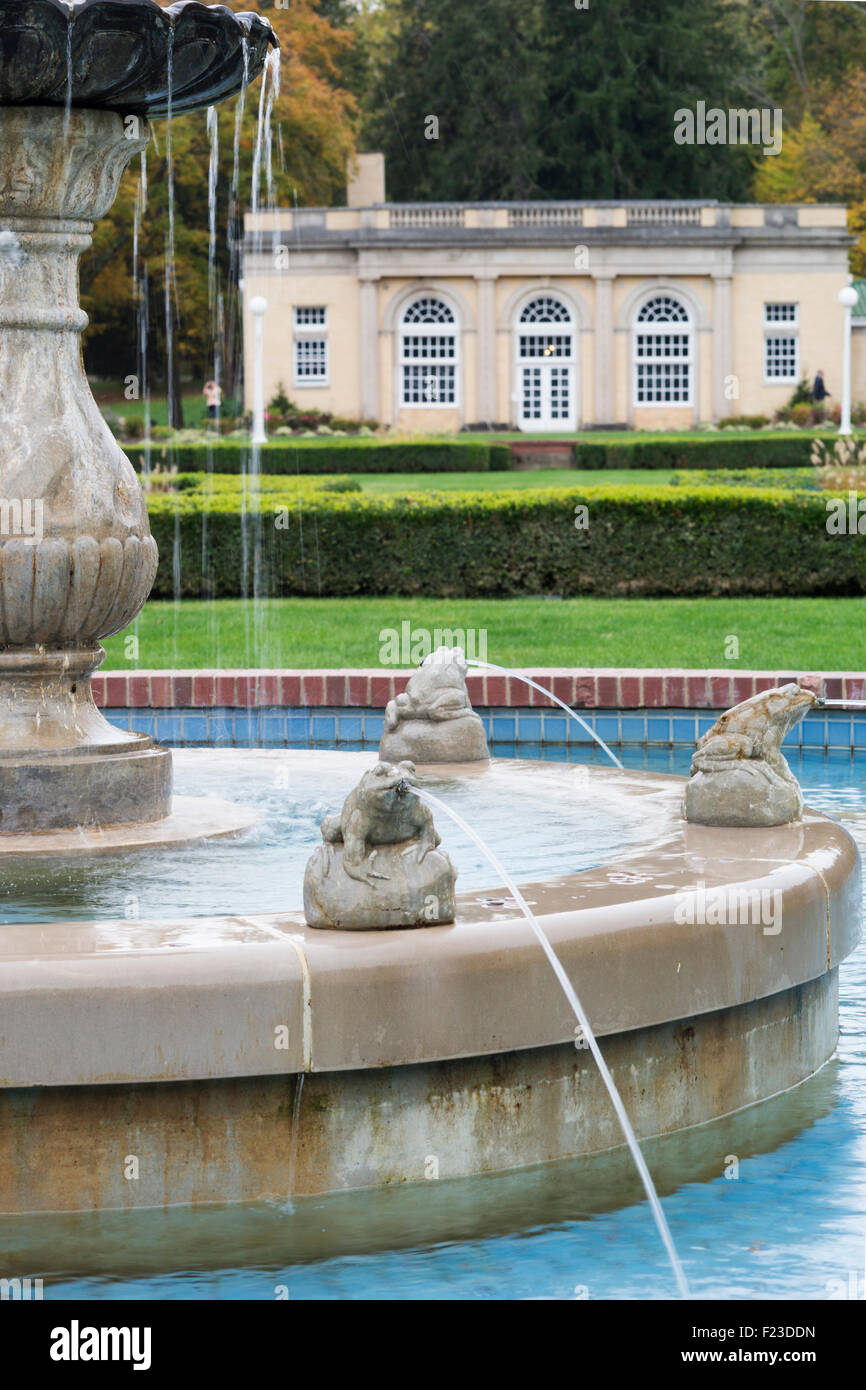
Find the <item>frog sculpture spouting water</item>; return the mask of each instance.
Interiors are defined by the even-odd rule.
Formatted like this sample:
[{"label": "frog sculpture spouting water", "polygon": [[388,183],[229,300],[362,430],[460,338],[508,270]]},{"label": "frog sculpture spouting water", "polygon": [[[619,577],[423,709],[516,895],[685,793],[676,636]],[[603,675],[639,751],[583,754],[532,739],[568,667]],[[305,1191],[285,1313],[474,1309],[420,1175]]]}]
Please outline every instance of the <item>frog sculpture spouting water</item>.
[{"label": "frog sculpture spouting water", "polygon": [[441,845],[430,810],[414,792],[418,784],[414,765],[409,761],[394,765],[380,761],[347,796],[340,813],[325,816],[321,828],[323,842],[307,863],[304,882],[304,913],[309,926],[348,929],[432,926],[453,922],[455,871]]},{"label": "frog sculpture spouting water", "polygon": [[793,683],[759,693],[728,710],[698,742],[685,792],[682,814],[690,822],[720,827],[768,827],[799,821],[803,813],[803,794],[782,753],[780,744],[788,733],[810,709],[820,702],[818,695]]}]

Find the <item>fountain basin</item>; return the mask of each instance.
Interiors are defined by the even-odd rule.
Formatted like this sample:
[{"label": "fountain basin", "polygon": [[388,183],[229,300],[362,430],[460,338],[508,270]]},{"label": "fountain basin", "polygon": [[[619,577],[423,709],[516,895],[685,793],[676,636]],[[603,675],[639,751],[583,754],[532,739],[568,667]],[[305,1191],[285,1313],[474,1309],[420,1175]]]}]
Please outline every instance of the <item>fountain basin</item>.
[{"label": "fountain basin", "polygon": [[222,5],[182,3],[164,7],[151,0],[33,0],[2,0],[0,38],[0,105],[48,105],[111,109],[157,116],[199,109],[232,96],[261,72],[270,46],[278,46],[278,39],[266,18],[254,12],[237,13]]},{"label": "fountain basin", "polygon": [[[0,1064],[0,1212],[82,1210],[244,1200],[388,1185],[499,1170],[612,1148],[622,1139],[590,1054],[574,1036],[574,1019],[535,940],[507,893],[492,887],[459,892],[454,925],[394,932],[315,932],[293,911],[125,921],[10,922],[0,928],[0,1015],[4,1042]],[[687,826],[678,818],[683,780],[667,776],[586,769],[586,801],[603,805],[612,788],[632,801],[651,830],[603,864],[521,885],[583,1000],[639,1136],[662,1134],[714,1119],[783,1091],[818,1070],[835,1050],[837,967],[859,940],[859,859],[852,839],[838,823],[808,811],[802,823],[768,831]],[[574,769],[543,764],[537,776],[561,781],[563,805],[572,797]],[[714,921],[705,904],[722,902],[731,921]],[[137,1158],[137,1178],[126,1176],[128,1156]],[[740,913],[742,902],[773,907]]]}]

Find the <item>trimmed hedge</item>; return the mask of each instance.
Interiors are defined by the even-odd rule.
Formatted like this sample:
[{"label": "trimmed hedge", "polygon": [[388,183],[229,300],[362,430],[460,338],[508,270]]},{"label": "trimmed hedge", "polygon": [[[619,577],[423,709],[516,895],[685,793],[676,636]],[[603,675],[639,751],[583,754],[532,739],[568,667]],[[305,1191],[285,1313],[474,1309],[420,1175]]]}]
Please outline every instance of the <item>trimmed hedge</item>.
[{"label": "trimmed hedge", "polygon": [[[261,447],[261,472],[273,475],[296,474],[351,473],[475,472],[509,468],[510,452],[507,445],[457,440],[427,441],[363,441],[339,439],[270,441]],[[151,462],[175,465],[180,473],[213,470],[217,473],[237,474],[248,471],[251,454],[250,444],[242,440],[220,439],[209,443],[178,443],[172,448],[162,441],[152,446]],[[125,452],[132,463],[140,472],[144,455],[142,446],[127,446]]]},{"label": "trimmed hedge", "polygon": [[[269,475],[347,473],[399,473],[505,471],[512,467],[512,455],[508,443],[449,440],[424,441],[335,439],[273,440],[261,447],[261,472]],[[729,433],[699,434],[682,437],[662,435],[620,440],[563,440],[563,447],[570,448],[575,469],[709,469],[795,467],[809,465],[814,434],[790,431],[745,437]],[[164,441],[152,444],[152,462],[175,465],[179,472],[211,471],[233,475],[248,471],[251,452],[248,442],[223,438],[209,443],[177,443],[172,450]],[[125,451],[134,467],[142,469],[143,447],[128,445]]]},{"label": "trimmed hedge", "polygon": [[811,465],[803,468],[732,469],[692,470],[675,473],[668,481],[667,485],[691,490],[702,486],[746,488],[765,488],[801,491],[822,491],[824,487],[820,471]]},{"label": "trimmed hedge", "polygon": [[746,438],[726,433],[697,435],[680,439],[662,436],[601,443],[579,441],[574,445],[575,467],[585,469],[689,469],[795,467],[809,465],[814,435],[789,431]]},{"label": "trimmed hedge", "polygon": [[[202,496],[194,490],[149,497],[151,524],[162,553],[154,596],[172,597],[173,545],[180,546],[181,596],[239,596],[253,592],[252,556],[260,540],[256,592],[273,595],[424,595],[442,597],[537,595],[793,595],[866,593],[866,544],[861,537],[827,534],[827,494],[766,489],[635,487],[603,487],[400,497],[314,492],[287,485],[284,493],[267,490],[242,519],[240,496],[222,488],[215,491],[207,515],[208,572],[202,577]],[[583,531],[574,525],[577,505],[588,507],[589,527]]]}]

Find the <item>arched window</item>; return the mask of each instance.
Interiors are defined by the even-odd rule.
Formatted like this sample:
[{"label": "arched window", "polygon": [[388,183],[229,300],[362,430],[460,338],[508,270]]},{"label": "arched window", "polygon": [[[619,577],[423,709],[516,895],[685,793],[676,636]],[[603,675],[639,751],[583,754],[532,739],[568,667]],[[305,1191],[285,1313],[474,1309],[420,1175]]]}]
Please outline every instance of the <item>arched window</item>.
[{"label": "arched window", "polygon": [[676,297],[664,293],[645,302],[637,315],[634,332],[635,402],[636,406],[671,405],[689,406],[692,402],[692,325],[688,311]]},{"label": "arched window", "polygon": [[437,297],[428,295],[413,300],[404,311],[400,329],[400,356],[401,400],[402,406],[415,407],[452,406],[456,404],[456,371],[458,356],[457,322],[449,304]]},{"label": "arched window", "polygon": [[567,305],[552,295],[539,295],[528,302],[518,317],[516,346],[520,426],[525,429],[573,429],[575,422],[575,385],[573,365],[575,357],[575,331],[573,317]]},{"label": "arched window", "polygon": [[527,303],[520,316],[520,324],[541,323],[571,323],[571,315],[565,304],[550,296],[540,296]]}]

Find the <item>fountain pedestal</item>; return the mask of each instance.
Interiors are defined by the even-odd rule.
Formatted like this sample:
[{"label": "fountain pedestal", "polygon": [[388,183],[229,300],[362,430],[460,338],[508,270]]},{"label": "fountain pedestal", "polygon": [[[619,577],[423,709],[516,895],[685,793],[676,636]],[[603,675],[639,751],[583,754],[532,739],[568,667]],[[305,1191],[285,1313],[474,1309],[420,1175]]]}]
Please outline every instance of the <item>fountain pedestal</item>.
[{"label": "fountain pedestal", "polygon": [[111,207],[126,164],[147,145],[150,130],[143,116],[125,120],[112,111],[0,106],[0,808],[0,833],[158,820],[171,809],[171,755],[145,735],[127,733],[110,726],[93,703],[89,678],[103,657],[100,640],[126,627],[142,608],[155,578],[158,557],[139,480],[96,407],[83,369],[80,336],[88,320],[78,303],[78,257],[90,245],[93,222]]}]

